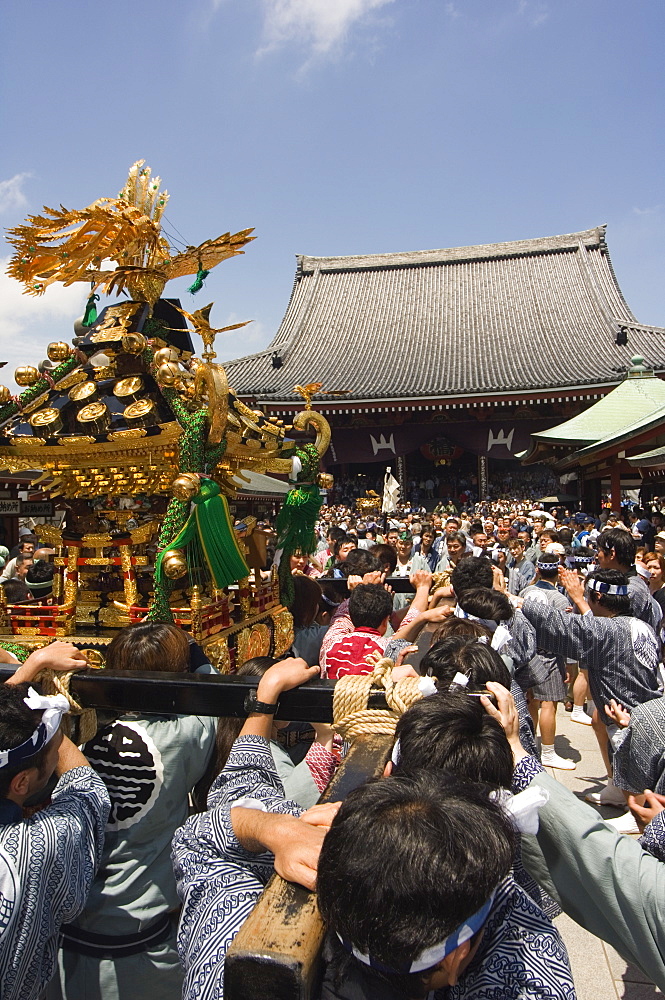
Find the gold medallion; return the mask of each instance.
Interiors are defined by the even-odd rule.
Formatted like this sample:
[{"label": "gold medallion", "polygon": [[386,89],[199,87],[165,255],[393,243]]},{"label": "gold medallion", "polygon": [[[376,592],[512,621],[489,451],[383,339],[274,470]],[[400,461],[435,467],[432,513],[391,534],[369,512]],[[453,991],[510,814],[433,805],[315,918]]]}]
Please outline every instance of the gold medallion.
[{"label": "gold medallion", "polygon": [[72,388],[69,393],[69,398],[74,402],[85,404],[91,403],[95,398],[97,394],[97,387],[94,381],[88,380]]},{"label": "gold medallion", "polygon": [[59,410],[53,407],[49,407],[37,411],[30,417],[29,422],[33,429],[37,429],[49,436],[55,436],[58,432],[62,430],[62,421]]}]

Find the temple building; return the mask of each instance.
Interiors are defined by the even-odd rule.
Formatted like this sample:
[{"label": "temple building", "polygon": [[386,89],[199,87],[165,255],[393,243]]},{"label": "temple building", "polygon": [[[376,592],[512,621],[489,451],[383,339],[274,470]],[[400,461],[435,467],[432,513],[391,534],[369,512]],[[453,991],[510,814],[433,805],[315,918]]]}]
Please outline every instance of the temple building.
[{"label": "temple building", "polygon": [[522,467],[516,456],[530,449],[531,435],[564,422],[598,401],[622,381],[636,354],[657,377],[665,376],[665,329],[638,323],[624,299],[614,273],[603,226],[569,235],[452,249],[341,257],[298,257],[293,291],[279,330],[266,350],[225,363],[229,381],[244,400],[289,423],[302,398],[294,386],[322,383],[312,402],[333,426],[326,467],[340,479],[368,486],[390,464],[404,483],[435,477],[438,496],[455,496],[469,483],[480,491],[510,492],[511,484],[531,482],[545,493],[559,488],[558,474],[545,464]]}]

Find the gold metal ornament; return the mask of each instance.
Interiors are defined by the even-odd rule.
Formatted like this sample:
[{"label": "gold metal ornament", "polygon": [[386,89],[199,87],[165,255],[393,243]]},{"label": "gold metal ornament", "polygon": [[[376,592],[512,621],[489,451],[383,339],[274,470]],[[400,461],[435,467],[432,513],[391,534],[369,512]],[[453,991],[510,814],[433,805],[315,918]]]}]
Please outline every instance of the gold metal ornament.
[{"label": "gold metal ornament", "polygon": [[174,497],[183,501],[190,501],[196,496],[200,488],[200,481],[199,476],[193,473],[182,473],[173,481],[172,490]]},{"label": "gold metal ornament", "polygon": [[318,485],[321,489],[326,489],[328,490],[332,488],[334,484],[334,478],[332,474],[326,473],[319,473],[317,477],[317,481]]},{"label": "gold metal ornament", "polygon": [[173,362],[165,362],[157,369],[156,376],[156,380],[161,387],[173,387],[181,376],[181,372],[177,364]]},{"label": "gold metal ornament", "polygon": [[15,370],[14,377],[17,385],[24,387],[30,386],[37,382],[41,377],[37,368],[29,365],[20,366]]},{"label": "gold metal ornament", "polygon": [[72,350],[70,346],[65,342],[62,341],[50,343],[47,348],[47,355],[48,359],[54,362],[61,362],[70,357]]},{"label": "gold metal ornament", "polygon": [[73,387],[69,393],[69,399],[74,402],[86,405],[93,402],[97,398],[98,392],[98,388],[95,382],[88,380]]},{"label": "gold metal ornament", "polygon": [[153,399],[145,398],[132,403],[125,408],[123,415],[127,423],[130,428],[142,428],[151,426],[157,423],[158,419],[157,407]]},{"label": "gold metal ornament", "polygon": [[116,382],[113,388],[114,395],[123,401],[129,402],[134,402],[139,399],[144,387],[144,379],[140,376],[129,376]]},{"label": "gold metal ornament", "polygon": [[179,358],[179,355],[176,349],[171,347],[165,347],[157,350],[154,355],[154,363],[158,366],[170,362],[178,362]]},{"label": "gold metal ornament", "polygon": [[29,422],[32,427],[38,432],[47,436],[55,436],[61,431],[63,426],[60,411],[54,407],[50,407],[39,410],[30,417]]},{"label": "gold metal ornament", "polygon": [[111,419],[111,414],[106,404],[99,402],[93,402],[83,407],[79,412],[77,416],[77,420],[87,432],[97,435],[104,434],[108,429]]},{"label": "gold metal ornament", "polygon": [[73,386],[87,380],[87,374],[79,368],[65,376],[57,382],[55,384],[55,388],[59,391],[63,392],[69,389]]},{"label": "gold metal ornament", "polygon": [[4,385],[0,385],[0,405],[6,404],[11,398],[11,392],[9,388]]},{"label": "gold metal ornament", "polygon": [[143,334],[136,332],[131,332],[122,335],[122,350],[126,353],[133,355],[139,355],[147,348],[147,339]]},{"label": "gold metal ornament", "polygon": [[168,578],[172,580],[180,579],[187,571],[187,562],[184,555],[180,549],[171,549],[164,553],[161,565],[163,571]]}]

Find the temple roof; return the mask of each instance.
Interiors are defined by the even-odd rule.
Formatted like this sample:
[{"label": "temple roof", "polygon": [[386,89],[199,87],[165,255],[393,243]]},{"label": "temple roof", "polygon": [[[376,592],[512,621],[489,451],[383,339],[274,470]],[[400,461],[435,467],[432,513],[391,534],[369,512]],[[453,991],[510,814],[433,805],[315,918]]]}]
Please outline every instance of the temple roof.
[{"label": "temple roof", "polygon": [[[285,316],[271,344],[264,351],[225,363],[229,381],[239,394],[277,401],[299,398],[292,387],[314,380],[325,385],[316,400],[330,398],[324,390],[346,390],[343,400],[421,399],[611,385],[619,382],[637,351],[652,370],[665,371],[665,329],[638,323],[626,303],[614,275],[605,240],[605,226],[574,234],[454,249],[343,257],[298,256],[295,282]],[[628,344],[618,347],[615,337],[624,327]]]}]

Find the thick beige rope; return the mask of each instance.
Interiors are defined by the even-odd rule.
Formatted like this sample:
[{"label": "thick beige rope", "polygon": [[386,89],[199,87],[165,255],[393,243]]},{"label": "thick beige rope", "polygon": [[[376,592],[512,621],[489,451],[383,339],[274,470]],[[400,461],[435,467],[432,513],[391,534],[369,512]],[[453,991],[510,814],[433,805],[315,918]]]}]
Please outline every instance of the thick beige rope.
[{"label": "thick beige rope", "polygon": [[45,695],[63,694],[70,703],[69,715],[79,717],[78,743],[82,744],[93,738],[96,734],[98,726],[96,713],[94,709],[84,708],[78,703],[70,691],[70,680],[77,671],[56,672],[45,667],[38,675],[36,679],[41,685]]},{"label": "thick beige rope", "polygon": [[[374,671],[369,675],[347,675],[337,681],[333,699],[333,729],[344,738],[351,741],[360,735],[370,734],[393,735],[399,717],[423,696],[418,686],[419,678],[412,677],[405,678],[395,683],[392,678],[393,661],[386,658],[375,658]],[[383,690],[389,710],[367,709],[371,689]]]}]

